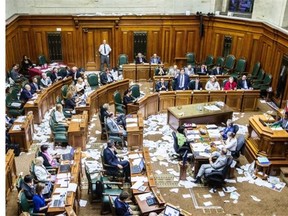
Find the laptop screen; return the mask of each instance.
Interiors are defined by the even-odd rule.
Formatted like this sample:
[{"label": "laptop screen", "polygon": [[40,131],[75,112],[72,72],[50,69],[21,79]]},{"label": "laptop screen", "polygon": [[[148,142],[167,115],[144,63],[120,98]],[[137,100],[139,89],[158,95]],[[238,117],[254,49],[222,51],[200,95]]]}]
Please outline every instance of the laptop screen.
[{"label": "laptop screen", "polygon": [[164,212],[164,216],[180,216],[180,210],[176,209],[176,208],[169,205],[166,205]]}]

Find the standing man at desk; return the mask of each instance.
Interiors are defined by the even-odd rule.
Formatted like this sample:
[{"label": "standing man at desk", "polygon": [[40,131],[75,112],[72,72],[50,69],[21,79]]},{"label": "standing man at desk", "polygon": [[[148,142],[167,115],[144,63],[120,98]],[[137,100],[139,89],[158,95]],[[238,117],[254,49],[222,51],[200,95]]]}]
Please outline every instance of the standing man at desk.
[{"label": "standing man at desk", "polygon": [[150,63],[153,64],[161,64],[161,60],[159,56],[158,57],[156,53],[154,54],[153,55],[150,59]]},{"label": "standing man at desk", "polygon": [[100,70],[103,71],[104,69],[104,63],[106,63],[108,68],[110,68],[110,62],[109,55],[112,49],[111,48],[106,42],[106,40],[103,40],[103,42],[100,46],[99,48],[99,52],[101,57],[101,66]]},{"label": "standing man at desk", "polygon": [[177,77],[173,79],[177,80],[176,81],[176,90],[187,90],[188,88],[189,81],[189,77],[185,72],[183,68],[182,68],[179,75],[175,76]]},{"label": "standing man at desk", "polygon": [[143,53],[138,53],[138,54],[135,60],[136,64],[142,64],[147,63],[146,59],[145,58],[142,54]]},{"label": "standing man at desk", "polygon": [[220,155],[214,163],[213,164],[212,157],[213,157],[212,155],[209,159],[209,164],[202,164],[197,174],[195,183],[201,184],[202,183],[201,178],[204,174],[206,174],[210,173],[214,170],[219,170],[219,171],[223,170],[226,164],[227,160],[226,153],[227,155],[227,149],[224,147],[223,147]]},{"label": "standing man at desk", "polygon": [[117,154],[115,145],[114,141],[110,140],[107,142],[107,146],[104,150],[104,152],[103,154],[105,162],[106,163],[109,165],[113,166],[112,170],[110,171],[116,171],[119,169],[123,169],[123,170],[125,177],[125,182],[129,182],[130,174],[130,166],[129,161],[125,160],[119,161],[118,157],[116,156]]}]

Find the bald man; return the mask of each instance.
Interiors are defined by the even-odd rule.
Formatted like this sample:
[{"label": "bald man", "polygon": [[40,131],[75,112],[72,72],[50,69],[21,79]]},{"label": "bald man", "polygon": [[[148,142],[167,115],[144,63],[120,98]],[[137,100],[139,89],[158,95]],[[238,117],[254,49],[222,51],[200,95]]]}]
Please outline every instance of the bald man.
[{"label": "bald man", "polygon": [[111,51],[111,47],[106,43],[106,40],[103,40],[103,42],[100,46],[99,48],[99,52],[101,57],[101,66],[100,70],[103,71],[104,71],[104,63],[106,63],[108,68],[110,68],[110,60],[109,55]]}]

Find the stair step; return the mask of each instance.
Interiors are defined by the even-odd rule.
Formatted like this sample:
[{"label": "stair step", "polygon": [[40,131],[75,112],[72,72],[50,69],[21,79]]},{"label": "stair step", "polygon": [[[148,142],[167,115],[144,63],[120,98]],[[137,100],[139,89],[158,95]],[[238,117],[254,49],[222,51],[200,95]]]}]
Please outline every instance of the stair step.
[{"label": "stair step", "polygon": [[281,167],[280,170],[281,174],[282,172],[284,176],[288,176],[288,167]]},{"label": "stair step", "polygon": [[287,184],[285,185],[288,186],[288,177],[285,177],[283,173],[281,171],[280,175],[280,179]]}]

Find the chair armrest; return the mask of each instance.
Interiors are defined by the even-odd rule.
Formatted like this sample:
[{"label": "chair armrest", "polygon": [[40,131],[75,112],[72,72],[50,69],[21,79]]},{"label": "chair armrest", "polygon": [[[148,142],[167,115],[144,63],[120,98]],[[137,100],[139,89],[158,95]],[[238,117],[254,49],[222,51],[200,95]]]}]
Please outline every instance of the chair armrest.
[{"label": "chair armrest", "polygon": [[115,182],[107,181],[103,181],[103,184],[110,185],[121,185],[124,183],[120,182]]},{"label": "chair armrest", "polygon": [[124,107],[125,109],[125,105],[118,103],[115,102],[115,105]]}]

